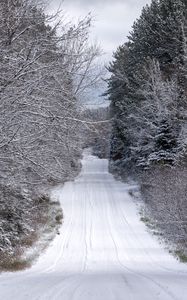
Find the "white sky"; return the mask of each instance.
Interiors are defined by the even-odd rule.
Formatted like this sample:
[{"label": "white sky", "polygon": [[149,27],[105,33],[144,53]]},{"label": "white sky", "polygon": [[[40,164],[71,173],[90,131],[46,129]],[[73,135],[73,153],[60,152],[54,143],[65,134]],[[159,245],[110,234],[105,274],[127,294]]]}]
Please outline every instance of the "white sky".
[{"label": "white sky", "polygon": [[142,9],[146,4],[151,2],[151,0],[96,0],[63,0],[50,0],[50,10],[54,10],[58,8],[60,3],[62,3],[61,8],[62,7],[66,14],[68,19],[75,21],[81,17],[86,16],[90,11],[94,18],[94,22],[91,34],[91,38],[93,41],[97,41],[105,53],[106,53],[105,58],[106,61],[110,60],[113,53],[119,45],[124,43],[133,24],[137,17],[139,17]]},{"label": "white sky", "polygon": [[[48,11],[53,12],[57,10],[61,3],[61,8],[64,12],[67,20],[71,20],[73,23],[91,13],[94,19],[93,26],[90,37],[92,41],[98,43],[105,54],[101,58],[101,63],[107,65],[108,65],[108,62],[112,60],[112,53],[116,51],[117,47],[127,41],[127,37],[135,20],[140,16],[142,8],[147,4],[151,3],[151,0],[42,0],[49,3]],[[87,93],[85,102],[90,106],[107,105],[105,100],[100,96],[106,89],[106,84],[104,81],[99,87],[91,89],[90,93]]]}]

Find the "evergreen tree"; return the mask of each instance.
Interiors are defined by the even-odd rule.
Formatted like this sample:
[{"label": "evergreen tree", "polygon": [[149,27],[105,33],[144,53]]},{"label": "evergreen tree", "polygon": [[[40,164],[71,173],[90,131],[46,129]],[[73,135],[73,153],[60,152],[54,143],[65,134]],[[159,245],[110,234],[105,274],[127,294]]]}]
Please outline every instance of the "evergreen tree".
[{"label": "evergreen tree", "polygon": [[111,101],[111,111],[114,119],[113,124],[113,132],[111,142],[111,160],[115,166],[116,159],[119,167],[131,165],[144,167],[156,161],[160,161],[161,157],[172,164],[178,161],[181,153],[180,149],[186,147],[182,146],[181,133],[184,137],[186,130],[185,112],[186,106],[186,38],[186,2],[181,0],[153,0],[150,6],[144,8],[140,17],[134,24],[127,43],[119,48],[115,54],[113,63],[110,65],[109,70],[112,74],[108,82],[108,94]]}]

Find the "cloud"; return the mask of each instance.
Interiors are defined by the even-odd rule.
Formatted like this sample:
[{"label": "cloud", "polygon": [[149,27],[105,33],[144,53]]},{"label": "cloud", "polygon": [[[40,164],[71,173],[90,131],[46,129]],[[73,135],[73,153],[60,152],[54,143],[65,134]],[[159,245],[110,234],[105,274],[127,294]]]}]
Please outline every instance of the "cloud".
[{"label": "cloud", "polygon": [[60,2],[62,2],[62,8],[66,13],[68,18],[74,21],[75,20],[86,15],[91,12],[94,17],[95,22],[92,30],[91,39],[94,40],[96,39],[103,49],[107,54],[107,59],[110,59],[113,51],[115,51],[118,46],[126,41],[126,38],[133,24],[133,23],[140,14],[143,7],[152,0],[101,0],[64,0],[63,2],[60,0],[50,0],[50,8],[56,10]]},{"label": "cloud", "polygon": [[[62,0],[42,0],[44,1],[48,1],[50,5],[50,11],[55,10],[54,11],[58,8],[60,3],[63,3],[61,7],[65,14],[67,19],[75,22],[82,17],[85,17],[90,11],[92,15],[94,20],[90,38],[92,42],[96,40],[106,54],[101,59],[107,64],[112,58],[112,54],[117,48],[117,47],[125,42],[130,31],[134,21],[139,17],[142,9],[146,4],[151,2],[151,0],[65,0],[62,2]],[[101,97],[97,97],[106,89],[103,87],[101,88],[102,92],[94,89],[92,90],[90,97],[92,103],[93,98],[98,100]],[[89,98],[88,94],[86,98]]]},{"label": "cloud", "polygon": [[106,6],[110,5],[114,6],[119,3],[126,5],[133,6],[133,7],[138,6],[142,6],[146,4],[146,1],[144,0],[138,0],[140,1],[134,0],[115,0],[115,3],[114,0],[88,0],[63,0],[65,1],[57,0],[53,0],[50,2],[53,2],[53,5],[59,5],[59,3],[61,3],[67,5],[67,3],[70,3],[76,6],[80,6],[84,7],[95,6],[93,7],[100,6]]}]

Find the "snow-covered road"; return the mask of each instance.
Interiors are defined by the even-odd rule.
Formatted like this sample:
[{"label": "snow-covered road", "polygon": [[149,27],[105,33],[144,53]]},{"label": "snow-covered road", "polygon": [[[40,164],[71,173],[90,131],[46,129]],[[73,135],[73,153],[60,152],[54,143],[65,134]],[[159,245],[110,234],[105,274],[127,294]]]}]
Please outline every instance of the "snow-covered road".
[{"label": "snow-covered road", "polygon": [[46,252],[31,269],[23,272],[2,274],[0,278],[0,300],[77,300],[153,300],[157,299],[168,300],[187,300],[187,266],[178,262],[161,247],[155,238],[147,232],[144,224],[140,222],[135,203],[128,194],[129,186],[117,181],[109,174],[107,169],[108,165],[107,160],[102,160],[85,153],[82,172],[74,182],[69,182],[62,188],[58,187],[54,192],[54,196],[60,200],[64,213],[65,218],[61,231]]}]

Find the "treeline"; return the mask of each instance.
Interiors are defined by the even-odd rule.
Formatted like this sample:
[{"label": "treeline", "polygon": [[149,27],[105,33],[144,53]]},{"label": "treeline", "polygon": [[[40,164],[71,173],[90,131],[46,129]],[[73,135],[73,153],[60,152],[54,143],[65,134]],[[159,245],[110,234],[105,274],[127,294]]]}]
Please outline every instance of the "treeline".
[{"label": "treeline", "polygon": [[79,169],[79,159],[82,145],[82,141],[79,134],[82,123],[79,117],[80,113],[79,102],[82,92],[98,79],[95,72],[93,78],[91,73],[94,68],[95,60],[99,54],[98,47],[89,44],[88,40],[91,17],[89,16],[74,25],[59,20],[63,19],[62,12],[58,12],[53,17],[46,14],[43,5],[38,5],[39,1],[27,0],[0,0],[0,7],[0,107],[0,228],[1,232],[0,245],[0,260],[4,254],[13,256],[20,241],[32,234],[41,218],[42,209],[45,205],[45,197],[38,199],[37,191],[44,184],[63,182],[75,176]]},{"label": "treeline", "polygon": [[83,114],[83,118],[86,122],[87,126],[83,128],[82,136],[83,136],[87,137],[84,140],[84,148],[88,148],[91,147],[93,155],[97,156],[102,159],[104,158],[105,159],[109,158],[110,146],[111,125],[110,118],[110,110],[108,106],[106,107],[100,107],[93,109],[86,109]]},{"label": "treeline", "polygon": [[111,101],[111,112],[113,119],[110,158],[111,164],[111,168],[123,171],[124,169],[133,170],[147,169],[154,165],[177,165],[182,163],[186,160],[187,140],[187,117],[186,113],[187,105],[187,4],[185,0],[153,0],[151,4],[144,7],[141,16],[134,24],[132,30],[129,35],[128,41],[118,48],[114,55],[113,60],[110,64],[109,69],[111,76],[108,82],[108,94]]},{"label": "treeline", "polygon": [[130,176],[137,181],[140,187],[141,196],[145,202],[142,218],[157,235],[163,235],[166,240],[172,244],[171,250],[183,261],[187,261],[187,222],[186,218],[187,212],[186,198],[187,158],[187,2],[183,0],[152,0],[151,4],[143,8],[141,16],[134,24],[131,32],[126,43],[118,48],[109,67],[111,74],[108,84],[108,94],[111,101],[110,111],[113,118],[110,157],[110,169],[124,178]]}]

